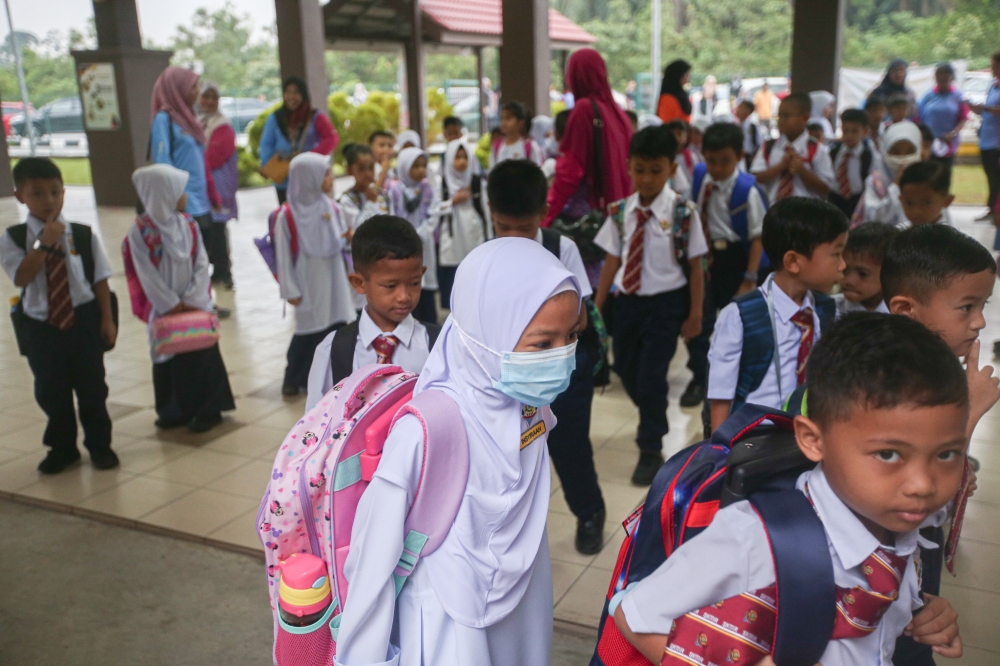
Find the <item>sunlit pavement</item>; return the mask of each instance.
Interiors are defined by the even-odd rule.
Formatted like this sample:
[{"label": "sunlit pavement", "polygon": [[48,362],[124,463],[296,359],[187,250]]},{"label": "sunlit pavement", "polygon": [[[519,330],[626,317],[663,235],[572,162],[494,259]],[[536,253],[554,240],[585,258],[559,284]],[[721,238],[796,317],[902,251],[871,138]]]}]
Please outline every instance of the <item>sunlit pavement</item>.
[{"label": "sunlit pavement", "polygon": [[[241,221],[230,225],[235,291],[218,293],[219,305],[233,309],[232,317],[222,322],[221,347],[238,407],[221,426],[198,436],[183,430],[156,430],[150,359],[144,324],[130,315],[119,246],[133,218],[132,210],[95,207],[91,188],[68,187],[66,217],[96,226],[103,238],[116,273],[111,282],[122,304],[122,323],[117,348],[106,356],[110,411],[114,421],[114,446],[123,462],[119,470],[96,472],[87,462],[55,477],[43,477],[34,469],[45,453],[40,441],[46,420],[32,398],[30,369],[17,352],[11,327],[0,324],[0,495],[236,550],[260,553],[254,521],[278,444],[302,414],[304,399],[282,399],[280,390],[287,346],[293,330],[291,307],[284,308],[276,285],[251,240],[265,232],[267,214],[277,203],[272,188],[239,192]],[[573,547],[576,521],[565,504],[555,473],[548,526],[552,557],[557,624],[596,628],[623,533],[619,524],[645,496],[628,482],[638,454],[633,441],[638,414],[617,381],[595,397],[591,430],[598,472],[608,508],[607,545],[599,556],[581,556]],[[955,664],[1000,664],[1000,623],[996,620],[1000,596],[1000,410],[995,408],[981,423],[972,442],[972,453],[982,462],[978,490],[968,510],[954,579],[945,573],[943,593],[958,609],[967,656]],[[698,410],[681,410],[676,404],[688,380],[685,346],[680,345],[670,371],[670,434],[664,438],[664,454],[672,454],[697,438],[700,422]],[[993,227],[972,221],[983,209],[963,206],[952,210],[958,227],[992,247]],[[1000,307],[993,303],[987,309],[988,326],[982,337],[984,354],[1000,336]],[[21,221],[24,210],[11,200],[2,200],[0,210],[5,225]],[[13,285],[3,279],[5,295],[16,295]]]}]

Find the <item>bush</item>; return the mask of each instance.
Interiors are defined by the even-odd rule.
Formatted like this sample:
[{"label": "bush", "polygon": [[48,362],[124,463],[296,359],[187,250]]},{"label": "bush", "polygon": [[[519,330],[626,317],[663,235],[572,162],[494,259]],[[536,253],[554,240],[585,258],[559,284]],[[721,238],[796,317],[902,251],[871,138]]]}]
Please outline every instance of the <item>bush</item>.
[{"label": "bush", "polygon": [[239,188],[254,187],[260,187],[270,183],[262,176],[258,172],[260,166],[259,159],[249,147],[237,147],[238,166],[239,176]]},{"label": "bush", "polygon": [[454,113],[453,107],[448,102],[443,90],[438,88],[426,89],[427,111],[427,130],[426,135],[428,144],[434,141],[442,132],[442,122],[444,118]]},{"label": "bush", "polygon": [[475,154],[484,170],[488,170],[490,165],[489,162],[491,150],[491,133],[484,133],[480,138],[475,149]]},{"label": "bush", "polygon": [[400,109],[400,99],[398,95],[394,93],[387,93],[379,91],[370,92],[366,103],[375,105],[382,109],[385,119],[387,130],[398,133],[399,129]]}]

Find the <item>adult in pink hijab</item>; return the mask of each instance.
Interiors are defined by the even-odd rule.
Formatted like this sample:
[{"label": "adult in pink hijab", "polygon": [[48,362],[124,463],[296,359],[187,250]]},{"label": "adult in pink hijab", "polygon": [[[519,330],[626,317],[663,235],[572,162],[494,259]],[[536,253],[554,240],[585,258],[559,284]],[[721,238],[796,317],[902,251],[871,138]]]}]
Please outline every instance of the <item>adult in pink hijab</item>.
[{"label": "adult in pink hijab", "polygon": [[[591,48],[584,48],[573,53],[569,60],[565,76],[567,88],[573,93],[575,100],[561,143],[554,179],[548,195],[549,214],[545,226],[566,210],[567,215],[578,217],[591,209],[603,209],[609,204],[625,197],[632,192],[632,184],[627,171],[628,146],[632,136],[631,122],[613,99],[605,62],[599,52]],[[602,180],[598,183],[594,162],[594,105],[599,109],[604,126],[602,133]]]},{"label": "adult in pink hijab", "polygon": [[203,146],[206,142],[204,130],[193,108],[194,101],[198,99],[198,92],[193,92],[200,79],[198,74],[190,70],[170,65],[158,78],[153,89],[151,108],[151,123],[155,120],[156,114],[161,111],[166,111],[172,121],[178,124],[181,129]]}]

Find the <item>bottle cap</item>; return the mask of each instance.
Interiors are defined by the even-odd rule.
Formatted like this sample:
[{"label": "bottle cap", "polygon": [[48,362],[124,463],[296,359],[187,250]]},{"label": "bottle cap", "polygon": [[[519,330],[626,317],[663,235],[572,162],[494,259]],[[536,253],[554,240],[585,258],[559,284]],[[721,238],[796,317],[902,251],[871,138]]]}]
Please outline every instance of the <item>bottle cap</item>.
[{"label": "bottle cap", "polygon": [[279,605],[286,611],[299,617],[319,612],[326,608],[332,599],[331,587],[326,566],[322,559],[310,554],[293,554],[278,565],[281,573],[279,587]]}]

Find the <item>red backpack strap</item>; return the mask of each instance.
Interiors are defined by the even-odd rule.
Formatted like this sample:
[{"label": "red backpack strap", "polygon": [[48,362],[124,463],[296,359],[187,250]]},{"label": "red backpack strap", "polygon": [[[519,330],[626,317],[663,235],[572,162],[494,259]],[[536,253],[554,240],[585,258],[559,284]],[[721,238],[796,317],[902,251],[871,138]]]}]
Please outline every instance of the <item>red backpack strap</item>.
[{"label": "red backpack strap", "polygon": [[766,140],[762,149],[764,152],[764,157],[765,165],[768,169],[770,166],[770,154],[774,147],[776,143],[775,138]]},{"label": "red backpack strap", "polygon": [[499,156],[499,151],[503,141],[502,136],[493,142],[491,148],[493,161],[495,162]]},{"label": "red backpack strap", "polygon": [[533,141],[530,137],[525,137],[525,159],[530,160],[532,159]]},{"label": "red backpack strap", "polygon": [[293,215],[289,204],[286,202],[281,208],[285,215],[286,222],[289,232],[290,248],[293,260],[297,259],[299,249],[298,244],[297,229]]},{"label": "red backpack strap", "polygon": [[819,146],[819,142],[814,138],[810,137],[808,144],[808,149],[807,158],[806,162],[811,165],[814,157],[817,151]]},{"label": "red backpack strap", "polygon": [[197,258],[198,252],[198,246],[199,228],[197,224],[193,219],[186,215],[187,219],[192,236],[192,244],[191,257],[194,262]]}]

